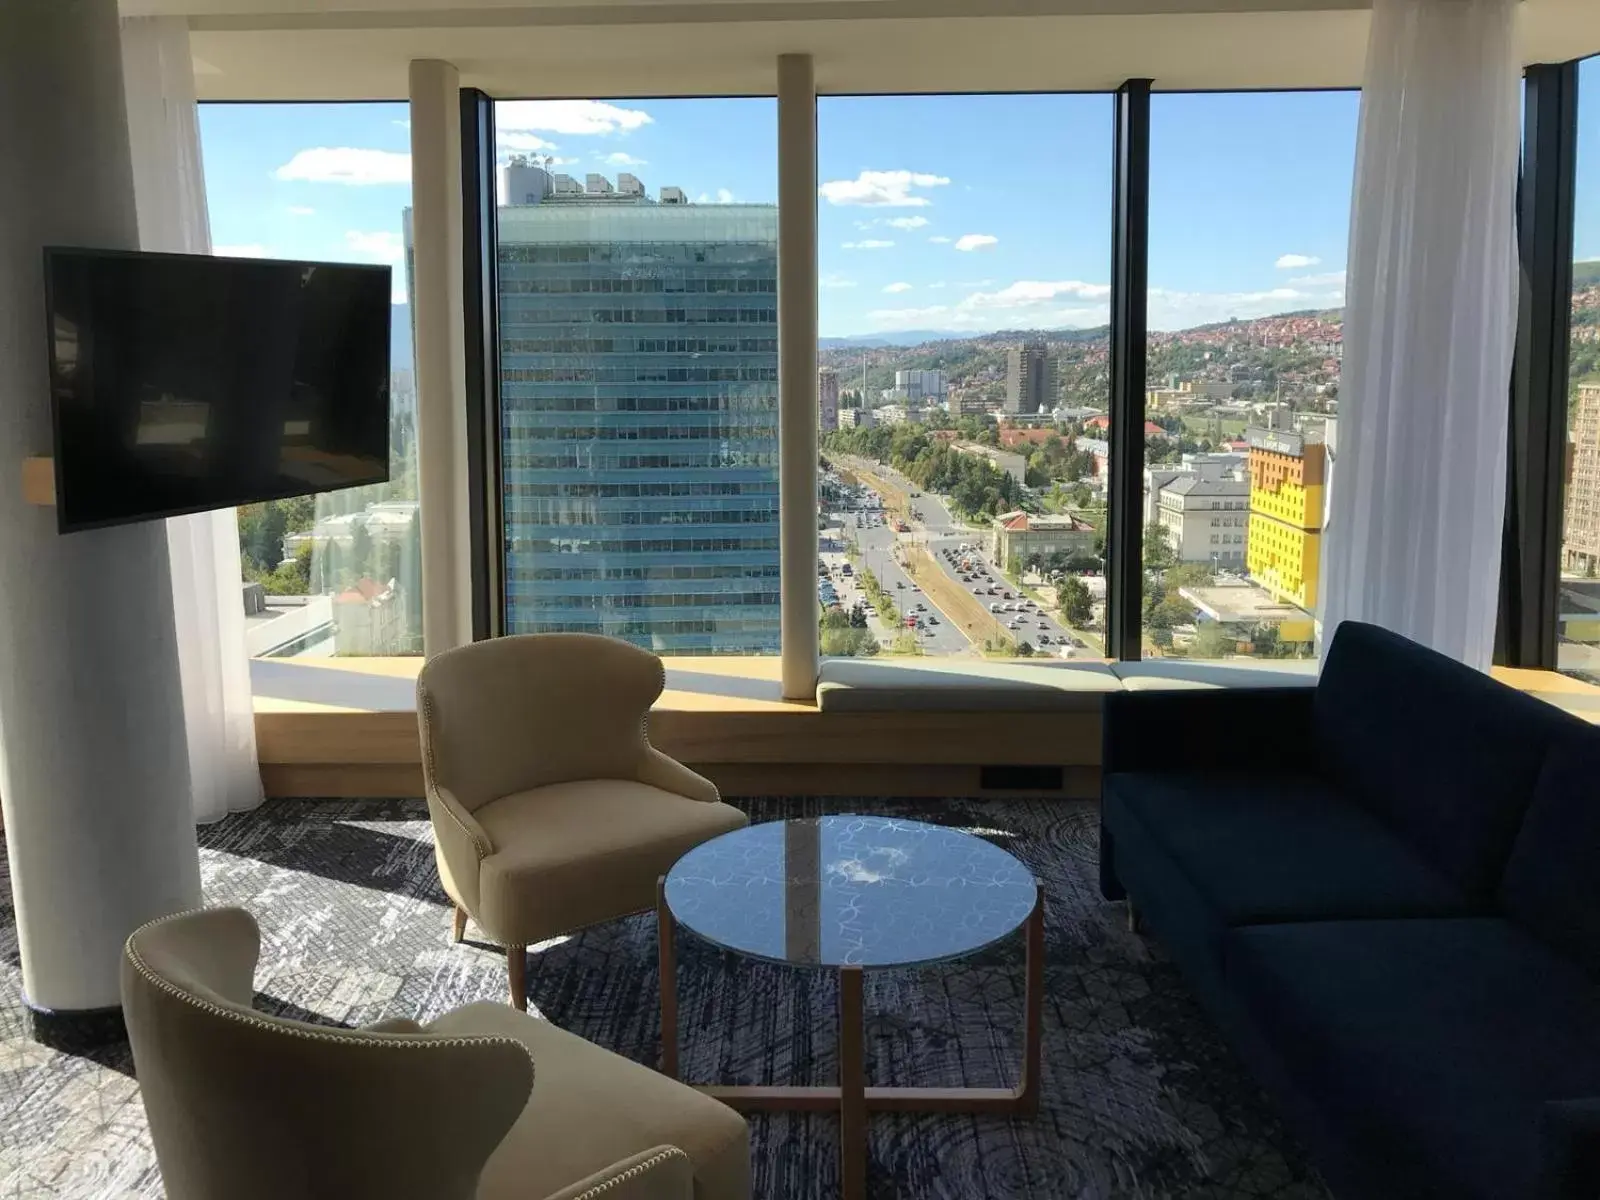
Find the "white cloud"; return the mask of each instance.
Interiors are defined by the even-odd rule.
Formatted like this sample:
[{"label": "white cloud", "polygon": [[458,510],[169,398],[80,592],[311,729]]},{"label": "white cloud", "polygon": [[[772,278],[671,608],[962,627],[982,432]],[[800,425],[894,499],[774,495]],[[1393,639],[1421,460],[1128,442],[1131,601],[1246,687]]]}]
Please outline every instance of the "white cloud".
[{"label": "white cloud", "polygon": [[409,129],[411,124],[410,119],[393,119],[392,124],[398,127]]},{"label": "white cloud", "polygon": [[986,234],[966,234],[957,239],[953,247],[959,251],[974,251],[991,247],[997,244],[998,240],[997,236]]},{"label": "white cloud", "polygon": [[927,226],[931,222],[926,218],[919,215],[884,219],[882,223],[888,227],[907,231]]},{"label": "white cloud", "polygon": [[524,132],[539,131],[579,136],[600,136],[630,132],[654,121],[645,111],[592,100],[556,100],[552,101],[502,101],[496,104],[495,119],[497,130]]},{"label": "white cloud", "polygon": [[1321,261],[1319,257],[1293,253],[1288,253],[1280,256],[1275,262],[1275,267],[1279,269],[1302,269],[1320,264]]},{"label": "white cloud", "polygon": [[554,150],[558,146],[534,134],[513,131],[503,132],[497,130],[496,141],[502,149],[520,152],[530,152]]},{"label": "white cloud", "polygon": [[945,288],[947,285],[945,281],[936,281],[926,285],[929,290],[936,290]]},{"label": "white cloud", "polygon": [[848,250],[869,250],[889,248],[893,246],[894,242],[890,240],[874,239],[866,239],[858,241],[842,243],[841,248]]},{"label": "white cloud", "polygon": [[912,290],[912,286],[909,282],[899,281],[886,286],[881,290],[887,294],[892,294],[903,293]]},{"label": "white cloud", "polygon": [[879,171],[863,170],[855,180],[835,180],[824,182],[819,188],[819,194],[831,204],[843,206],[920,207],[932,203],[927,197],[911,193],[913,188],[928,188],[948,185],[951,181],[946,177],[906,170],[889,170]]},{"label": "white cloud", "polygon": [[647,165],[647,161],[621,151],[617,151],[606,155],[604,160],[607,164],[620,167],[638,167]]},{"label": "white cloud", "polygon": [[946,236],[938,235],[928,237],[928,242],[935,244],[947,244],[951,243],[952,239]]},{"label": "white cloud", "polygon": [[1342,270],[1333,272],[1319,273],[1289,278],[1288,282],[1290,286],[1312,288],[1336,286],[1342,289],[1346,276],[1346,272]]},{"label": "white cloud", "polygon": [[213,246],[213,255],[221,257],[250,258],[265,258],[272,257],[271,251],[266,246],[259,243],[247,243],[245,244],[225,244]]},{"label": "white cloud", "polygon": [[345,233],[345,239],[348,249],[364,261],[393,264],[402,261],[405,252],[400,234],[392,231],[364,231],[350,230]]},{"label": "white cloud", "polygon": [[698,195],[695,202],[702,204],[732,204],[738,202],[735,196],[728,188],[718,188],[715,194],[703,192]]},{"label": "white cloud", "polygon": [[852,288],[857,286],[857,281],[835,273],[830,273],[822,275],[819,281],[819,286],[824,289],[837,289]]},{"label": "white cloud", "polygon": [[[990,281],[981,281],[979,289],[952,303],[913,308],[881,309],[867,313],[875,330],[935,328],[963,332],[985,332],[1006,329],[1084,328],[1108,323],[1110,286],[1093,282],[1021,280],[995,289]],[[1149,289],[1149,327],[1155,330],[1175,330],[1237,318],[1246,319],[1291,311],[1338,307],[1343,301],[1342,279],[1319,285],[1287,286],[1251,293],[1182,292],[1158,287]]]},{"label": "white cloud", "polygon": [[278,180],[358,185],[407,184],[411,183],[411,159],[409,154],[371,149],[318,147],[300,151],[273,173]]},{"label": "white cloud", "polygon": [[290,215],[297,216],[311,216],[315,214],[315,209],[311,207],[298,205],[291,206],[286,210]]}]

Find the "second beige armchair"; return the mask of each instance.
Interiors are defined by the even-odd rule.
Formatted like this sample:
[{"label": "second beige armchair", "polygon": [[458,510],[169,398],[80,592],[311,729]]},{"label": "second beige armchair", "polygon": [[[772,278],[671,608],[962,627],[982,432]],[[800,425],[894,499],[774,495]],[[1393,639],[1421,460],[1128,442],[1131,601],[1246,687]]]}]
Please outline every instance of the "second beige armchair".
[{"label": "second beige armchair", "polygon": [[650,746],[644,726],[649,709],[664,689],[664,670],[658,657],[619,640],[584,634],[533,634],[494,639],[447,651],[427,662],[418,679],[417,698],[424,776],[441,880],[455,907],[454,934],[459,942],[469,915],[489,938],[506,948],[512,1005],[526,1009],[526,948],[553,936],[654,907],[656,882],[687,849],[747,823],[743,813],[720,802],[715,785]]}]

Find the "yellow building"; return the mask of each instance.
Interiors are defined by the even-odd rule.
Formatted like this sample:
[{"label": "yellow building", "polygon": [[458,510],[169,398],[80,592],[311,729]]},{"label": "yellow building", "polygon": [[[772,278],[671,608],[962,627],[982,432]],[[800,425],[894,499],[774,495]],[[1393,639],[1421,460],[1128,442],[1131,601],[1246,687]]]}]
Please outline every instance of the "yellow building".
[{"label": "yellow building", "polygon": [[1311,610],[1316,607],[1325,475],[1325,448],[1320,441],[1308,441],[1301,435],[1278,430],[1249,429],[1250,517],[1246,565],[1251,576],[1277,599]]}]

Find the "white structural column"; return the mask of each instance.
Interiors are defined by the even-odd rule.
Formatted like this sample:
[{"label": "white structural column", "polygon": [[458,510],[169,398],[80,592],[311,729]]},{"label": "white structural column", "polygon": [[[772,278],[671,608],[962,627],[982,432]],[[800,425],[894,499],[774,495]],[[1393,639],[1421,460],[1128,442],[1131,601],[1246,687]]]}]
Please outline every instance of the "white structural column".
[{"label": "white structural column", "polygon": [[0,5],[0,340],[0,532],[0,783],[25,992],[35,1009],[74,1012],[117,1006],[122,945],[136,925],[201,903],[201,885],[193,821],[166,530],[161,521],[61,536],[52,509],[24,504],[17,481],[24,457],[49,454],[52,446],[41,249],[50,244],[135,249],[138,237],[124,98],[116,0],[17,0]]},{"label": "white structural column", "polygon": [[409,64],[413,196],[412,222],[418,457],[421,533],[424,653],[429,656],[471,641],[471,580],[465,397],[461,159],[458,71],[451,63],[420,59]]},{"label": "white structural column", "polygon": [[809,699],[815,696],[819,640],[815,563],[818,548],[817,497],[818,423],[817,362],[818,301],[817,254],[816,94],[812,58],[808,55],[782,55],[778,60],[779,245],[778,249],[779,391],[782,694],[788,699]]}]

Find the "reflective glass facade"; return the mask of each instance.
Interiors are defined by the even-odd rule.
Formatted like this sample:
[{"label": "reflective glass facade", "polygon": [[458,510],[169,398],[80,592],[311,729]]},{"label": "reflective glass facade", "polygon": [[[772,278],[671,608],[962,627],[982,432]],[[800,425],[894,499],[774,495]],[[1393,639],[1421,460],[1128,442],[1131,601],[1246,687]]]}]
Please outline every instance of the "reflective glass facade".
[{"label": "reflective glass facade", "polygon": [[511,632],[582,631],[620,637],[662,654],[776,654],[779,647],[779,556],[777,442],[776,208],[771,206],[668,204],[630,197],[562,197],[499,210],[499,282],[506,631]]}]

